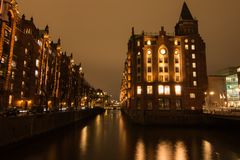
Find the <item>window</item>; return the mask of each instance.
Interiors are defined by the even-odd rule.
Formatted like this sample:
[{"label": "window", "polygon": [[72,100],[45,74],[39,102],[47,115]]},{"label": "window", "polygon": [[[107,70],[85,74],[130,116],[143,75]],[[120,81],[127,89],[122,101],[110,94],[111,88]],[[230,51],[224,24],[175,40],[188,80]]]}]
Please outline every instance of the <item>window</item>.
[{"label": "window", "polygon": [[193,43],[195,43],[195,40],[193,39],[190,41]]},{"label": "window", "polygon": [[24,67],[26,67],[27,63],[24,59]]},{"label": "window", "polygon": [[187,43],[188,43],[188,39],[185,39],[184,42]]},{"label": "window", "polygon": [[35,77],[38,77],[38,70],[35,70]]},{"label": "window", "polygon": [[175,94],[177,95],[181,95],[181,86],[180,85],[176,85],[175,88]]},{"label": "window", "polygon": [[178,73],[179,73],[179,67],[175,67],[175,72]]},{"label": "window", "polygon": [[148,57],[148,63],[151,63],[152,59],[151,57]]},{"label": "window", "polygon": [[164,91],[165,95],[170,95],[170,86],[165,86]]},{"label": "window", "polygon": [[159,95],[163,95],[164,93],[164,86],[163,85],[159,85],[158,87],[158,91]]},{"label": "window", "polygon": [[178,45],[178,40],[175,40],[174,43],[176,45]]},{"label": "window", "polygon": [[141,76],[137,76],[137,81],[140,82],[141,82]]},{"label": "window", "polygon": [[141,54],[141,52],[137,52],[139,53],[136,55],[140,56]]},{"label": "window", "polygon": [[176,107],[179,111],[181,108],[181,100],[180,99],[176,99]]},{"label": "window", "polygon": [[137,93],[139,96],[142,92],[142,90],[141,86],[137,86]]},{"label": "window", "polygon": [[22,90],[21,92],[21,97],[23,97],[24,96],[24,92]]},{"label": "window", "polygon": [[152,72],[152,68],[150,67],[148,67],[148,73],[151,73]]},{"label": "window", "polygon": [[137,46],[140,46],[140,41],[137,41]]},{"label": "window", "polygon": [[196,97],[195,93],[190,93],[190,97],[191,99],[195,99]]},{"label": "window", "polygon": [[189,45],[186,44],[185,47],[186,51],[187,50],[189,49]]},{"label": "window", "polygon": [[196,56],[193,52],[192,55],[192,59],[196,59]]},{"label": "window", "polygon": [[163,98],[159,98],[158,100],[158,104],[159,108],[160,109],[164,108],[164,99]]},{"label": "window", "polygon": [[15,77],[15,72],[12,72],[11,78],[14,79]]},{"label": "window", "polygon": [[159,67],[159,72],[162,73],[163,71],[163,67]]},{"label": "window", "polygon": [[141,64],[141,60],[139,56],[137,59],[137,64],[140,65]]},{"label": "window", "polygon": [[159,75],[159,81],[162,82],[163,82],[163,76],[161,75]]},{"label": "window", "polygon": [[192,63],[192,68],[196,68],[196,63]]},{"label": "window", "polygon": [[25,49],[25,54],[27,54],[28,53],[28,49],[26,47]]},{"label": "window", "polygon": [[175,78],[176,82],[179,82],[180,80],[180,76],[176,76]]},{"label": "window", "polygon": [[147,45],[151,45],[151,41],[149,39],[147,42]]},{"label": "window", "polygon": [[27,72],[23,71],[23,77],[25,77],[26,73]]},{"label": "window", "polygon": [[152,108],[152,101],[148,101],[147,104],[147,109],[152,110],[153,106]]},{"label": "window", "polygon": [[191,45],[191,49],[194,50],[195,50],[195,45]]},{"label": "window", "polygon": [[168,71],[168,67],[164,67],[164,70],[167,74]]},{"label": "window", "polygon": [[147,81],[150,82],[152,81],[152,76],[150,75],[147,76]]},{"label": "window", "polygon": [[22,87],[24,87],[25,83],[26,82],[22,81]]},{"label": "window", "polygon": [[151,86],[147,86],[147,94],[152,94],[153,92],[153,87]]},{"label": "window", "polygon": [[151,54],[151,50],[149,50],[148,49],[147,54]]},{"label": "window", "polygon": [[193,86],[197,86],[197,81],[193,81]]},{"label": "window", "polygon": [[9,97],[9,105],[13,104],[12,103],[13,97],[11,94]]},{"label": "window", "polygon": [[165,82],[168,82],[169,80],[169,76],[167,75],[165,75]]},{"label": "window", "polygon": [[165,57],[164,60],[165,63],[168,63],[168,57]]},{"label": "window", "polygon": [[159,63],[163,63],[163,58],[161,56],[159,59]]},{"label": "window", "polygon": [[177,63],[179,63],[179,59],[177,58],[175,58],[175,63],[179,64]]},{"label": "window", "polygon": [[141,68],[139,67],[137,67],[137,73],[141,73]]},{"label": "window", "polygon": [[168,108],[170,107],[170,100],[169,99],[165,99],[164,101],[165,103],[165,107]]},{"label": "window", "polygon": [[195,71],[193,73],[193,77],[197,77],[197,75]]}]

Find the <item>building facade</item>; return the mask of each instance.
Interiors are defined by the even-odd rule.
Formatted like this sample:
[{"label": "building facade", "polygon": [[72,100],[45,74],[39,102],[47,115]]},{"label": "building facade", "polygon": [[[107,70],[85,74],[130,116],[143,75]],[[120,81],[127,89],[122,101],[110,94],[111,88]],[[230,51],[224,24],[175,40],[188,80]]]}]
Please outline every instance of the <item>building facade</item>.
[{"label": "building facade", "polygon": [[205,44],[198,31],[198,21],[192,17],[192,15],[186,3],[184,2],[179,20],[175,27],[175,35],[168,35],[162,26],[162,28],[158,34],[151,34],[144,32],[140,34],[136,34],[133,27],[131,36],[128,43],[128,49],[127,56],[124,67],[120,97],[121,102],[126,109],[147,110],[194,110],[201,111],[204,103],[204,93],[207,89],[206,53],[205,48]]}]

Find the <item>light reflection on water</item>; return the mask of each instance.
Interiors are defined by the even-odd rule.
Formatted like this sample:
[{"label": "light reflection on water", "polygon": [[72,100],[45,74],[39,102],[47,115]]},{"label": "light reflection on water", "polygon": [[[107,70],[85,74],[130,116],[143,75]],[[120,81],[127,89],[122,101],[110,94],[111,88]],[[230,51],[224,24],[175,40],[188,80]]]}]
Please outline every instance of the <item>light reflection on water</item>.
[{"label": "light reflection on water", "polygon": [[223,131],[198,129],[176,128],[146,127],[137,126],[129,123],[122,115],[120,111],[113,110],[111,111],[107,111],[102,115],[97,116],[94,120],[90,121],[85,124],[81,124],[58,131],[34,141],[27,145],[20,146],[0,157],[1,160],[21,159],[28,160],[101,160],[101,159],[108,160],[240,160],[240,148],[239,131]]}]

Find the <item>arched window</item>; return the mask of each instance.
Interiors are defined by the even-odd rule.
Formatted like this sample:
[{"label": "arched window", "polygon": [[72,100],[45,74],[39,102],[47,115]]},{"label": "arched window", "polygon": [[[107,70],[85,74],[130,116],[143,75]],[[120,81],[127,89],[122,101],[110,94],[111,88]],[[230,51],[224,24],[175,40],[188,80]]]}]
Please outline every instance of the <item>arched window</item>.
[{"label": "arched window", "polygon": [[161,82],[168,82],[169,80],[169,57],[167,48],[164,46],[160,46],[159,50],[158,51],[158,80]]}]

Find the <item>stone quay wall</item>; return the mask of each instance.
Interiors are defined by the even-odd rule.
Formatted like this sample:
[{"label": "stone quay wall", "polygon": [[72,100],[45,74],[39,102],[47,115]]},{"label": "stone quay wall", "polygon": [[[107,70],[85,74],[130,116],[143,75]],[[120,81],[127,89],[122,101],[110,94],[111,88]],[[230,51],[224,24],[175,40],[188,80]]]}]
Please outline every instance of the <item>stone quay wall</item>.
[{"label": "stone quay wall", "polygon": [[100,108],[95,108],[93,109],[86,110],[67,112],[58,112],[42,114],[33,115],[16,117],[10,117],[0,118],[0,147],[1,147],[27,139],[31,138],[38,135],[48,132],[52,130],[60,128],[74,123],[83,121],[95,116],[104,112],[104,109]]}]

